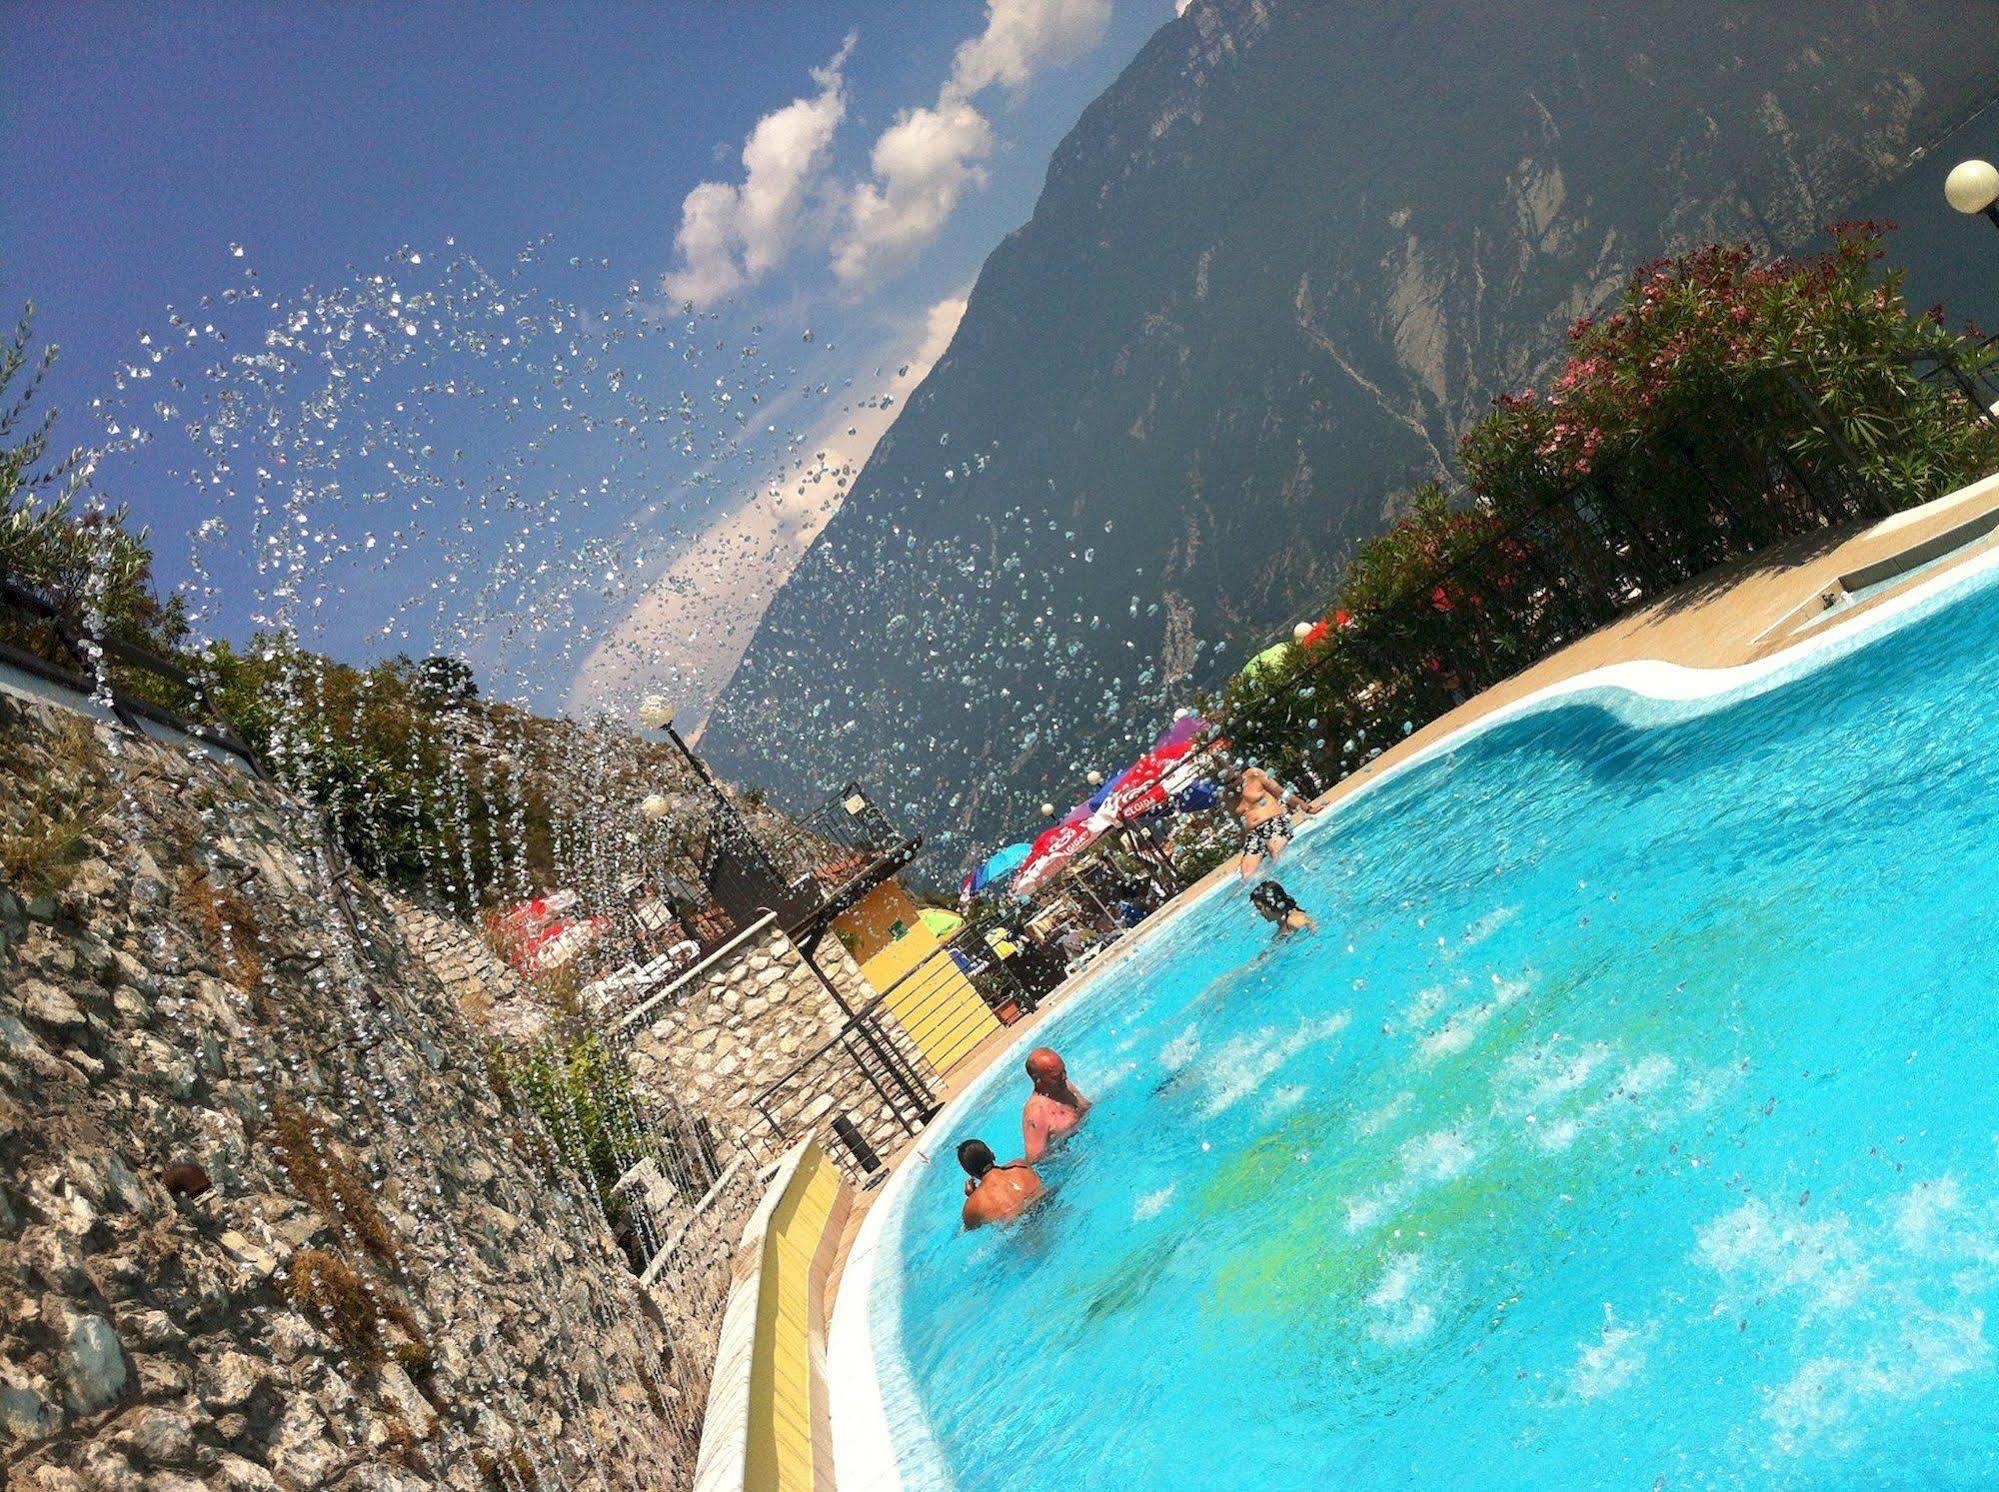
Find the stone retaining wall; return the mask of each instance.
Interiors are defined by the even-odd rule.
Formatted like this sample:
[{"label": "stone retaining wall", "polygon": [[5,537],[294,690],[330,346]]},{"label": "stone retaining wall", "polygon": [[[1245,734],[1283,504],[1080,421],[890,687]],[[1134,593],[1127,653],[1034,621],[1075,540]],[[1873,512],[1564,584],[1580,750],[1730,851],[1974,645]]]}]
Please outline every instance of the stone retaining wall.
[{"label": "stone retaining wall", "polygon": [[547,1029],[550,1020],[526,979],[493,953],[476,931],[456,918],[394,896],[385,897],[409,946],[481,1028],[496,1036],[511,1040],[531,1041]]},{"label": "stone retaining wall", "polygon": [[236,771],[0,691],[0,1260],[0,1448],[10,1489],[363,1489],[683,1486],[690,1476],[706,1372],[682,1378],[666,1327],[613,1246],[588,1194],[567,1184],[529,1118],[490,1080],[482,1048],[446,990],[408,953],[386,908],[358,879],[339,884],[283,795]]},{"label": "stone retaining wall", "polygon": [[[767,919],[619,1018],[634,1077],[642,1084],[680,1099],[734,1132],[757,1156],[771,1159],[801,1138],[826,1129],[835,1115],[846,1114],[876,1149],[884,1153],[906,1133],[895,1112],[843,1046],[836,1046],[759,1107],[758,1098],[833,1037],[847,1018],[827,981],[857,1010],[875,995],[838,942],[827,940],[818,947],[826,979],[773,921]],[[891,1021],[882,1033],[901,1057],[934,1082],[916,1049]],[[830,1146],[846,1166],[854,1164],[844,1146]]]}]

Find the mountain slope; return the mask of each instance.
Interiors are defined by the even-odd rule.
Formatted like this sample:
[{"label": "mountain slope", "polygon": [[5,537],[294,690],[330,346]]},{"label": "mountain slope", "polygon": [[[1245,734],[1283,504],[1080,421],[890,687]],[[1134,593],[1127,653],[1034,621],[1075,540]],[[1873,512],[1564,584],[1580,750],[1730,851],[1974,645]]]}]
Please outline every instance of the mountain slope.
[{"label": "mountain slope", "polygon": [[1999,29],[1958,10],[1889,0],[1658,5],[1505,0],[1471,8],[1434,0],[1200,0],[1155,37],[1059,147],[1034,214],[986,262],[957,335],[765,618],[704,737],[724,768],[799,796],[858,774],[946,846],[987,849],[1032,827],[1036,802],[1073,797],[1083,768],[1113,769],[1183,679],[1218,676],[1330,586],[1353,543],[1383,526],[1396,492],[1447,470],[1464,423],[1547,364],[1565,328],[1647,258],[1707,237],[1794,246],[1996,90]]}]

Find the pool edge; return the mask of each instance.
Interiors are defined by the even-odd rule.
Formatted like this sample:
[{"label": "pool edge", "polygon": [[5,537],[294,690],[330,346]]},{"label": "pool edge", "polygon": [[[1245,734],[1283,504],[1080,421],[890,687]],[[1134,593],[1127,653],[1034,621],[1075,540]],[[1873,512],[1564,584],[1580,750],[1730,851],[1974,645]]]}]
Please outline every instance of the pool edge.
[{"label": "pool edge", "polygon": [[[1725,666],[1701,667],[1643,658],[1610,662],[1546,684],[1461,724],[1376,773],[1370,768],[1301,830],[1300,838],[1316,833],[1367,793],[1471,740],[1528,716],[1571,705],[1590,695],[1640,729],[1721,708],[1810,675],[1981,588],[1999,569],[1999,548],[1970,554],[1961,562],[1922,577],[1825,631],[1804,636],[1772,653]],[[827,1344],[836,1479],[843,1492],[899,1492],[905,1485],[900,1454],[890,1423],[872,1330],[876,1252],[918,1167],[929,1164],[929,1149],[1011,1069],[1007,1059],[1038,1035],[1038,1025],[993,1054],[988,1066],[934,1116],[897,1165],[859,1227],[836,1293]],[[1237,883],[1219,872],[1131,941],[1132,952],[1190,911]],[[1107,973],[1127,962],[1130,954],[1091,968],[1062,1003],[1061,1016],[1078,1009]],[[1636,718],[1621,703],[1697,706],[1673,715],[1670,721]],[[936,1464],[942,1457],[933,1447],[921,1451],[922,1459]]]}]

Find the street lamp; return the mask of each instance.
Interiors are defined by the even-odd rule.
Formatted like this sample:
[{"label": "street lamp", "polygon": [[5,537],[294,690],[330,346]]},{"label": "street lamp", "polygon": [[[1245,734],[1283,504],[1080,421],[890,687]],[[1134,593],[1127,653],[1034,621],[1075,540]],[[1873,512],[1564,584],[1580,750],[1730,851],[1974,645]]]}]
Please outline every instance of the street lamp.
[{"label": "street lamp", "polygon": [[1980,159],[1972,159],[1959,163],[1947,176],[1944,189],[1947,200],[1953,208],[1968,215],[1983,214],[1999,228],[1999,167]]},{"label": "street lamp", "polygon": [[[661,696],[650,696],[643,702],[638,712],[641,723],[649,728],[663,732],[722,812],[724,824],[740,827],[735,809],[707,766],[675,729],[675,708]],[[669,800],[660,794],[652,794],[641,805],[641,810],[648,818],[659,820],[668,812]],[[747,838],[747,829],[741,829],[742,834]]]},{"label": "street lamp", "polygon": [[1053,818],[1055,811],[1055,805],[1051,802],[1043,802],[1040,807],[1041,815],[1045,818]]},{"label": "street lamp", "polygon": [[1086,773],[1086,782],[1092,787],[1101,786],[1104,780],[1103,775],[1100,771],[1093,769]]},{"label": "street lamp", "polygon": [[644,798],[640,805],[640,811],[646,819],[656,822],[663,820],[669,816],[672,807],[671,800],[663,794],[653,793]]},{"label": "street lamp", "polygon": [[1303,644],[1311,633],[1313,624],[1302,620],[1294,626],[1292,635],[1295,643]]}]

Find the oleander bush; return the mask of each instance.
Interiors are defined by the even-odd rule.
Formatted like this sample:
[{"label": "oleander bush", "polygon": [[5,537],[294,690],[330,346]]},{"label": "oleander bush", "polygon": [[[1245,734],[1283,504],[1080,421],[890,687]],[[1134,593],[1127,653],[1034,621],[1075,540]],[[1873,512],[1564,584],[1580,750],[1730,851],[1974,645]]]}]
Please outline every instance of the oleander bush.
[{"label": "oleander bush", "polygon": [[1470,492],[1457,499],[1433,484],[1406,498],[1399,522],[1360,547],[1315,637],[1199,701],[1236,754],[1323,787],[1459,702],[1642,600],[1722,562],[1822,527],[1918,505],[1999,467],[1999,430],[1966,396],[1947,365],[1975,380],[1991,373],[1991,350],[1945,326],[1941,311],[1910,312],[1899,272],[1883,267],[1884,224],[1839,224],[1827,253],[1760,264],[1745,245],[1711,245],[1647,265],[1631,278],[1611,312],[1575,323],[1564,364],[1545,389],[1503,395],[1465,434],[1459,452]]}]

